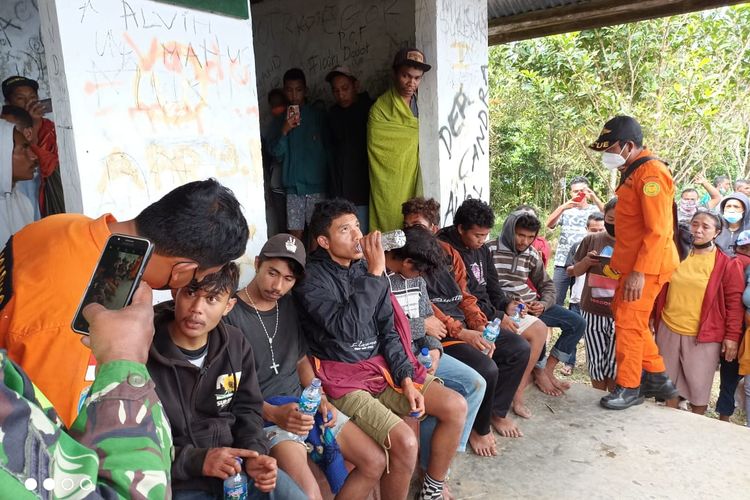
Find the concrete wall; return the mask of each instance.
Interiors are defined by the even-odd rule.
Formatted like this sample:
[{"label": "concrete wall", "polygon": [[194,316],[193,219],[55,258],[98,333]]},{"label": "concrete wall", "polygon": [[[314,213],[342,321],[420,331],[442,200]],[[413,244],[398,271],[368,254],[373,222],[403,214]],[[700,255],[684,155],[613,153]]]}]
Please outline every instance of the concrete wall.
[{"label": "concrete wall", "polygon": [[306,73],[310,101],[321,99],[332,104],[330,86],[323,80],[328,71],[338,65],[348,65],[357,76],[366,90],[375,98],[384,91],[391,80],[391,64],[397,49],[414,43],[414,0],[329,0],[325,2],[304,0],[274,0],[252,5],[253,29],[261,120],[268,115],[266,96],[271,89],[282,86],[282,75],[288,68],[299,67]]},{"label": "concrete wall", "polygon": [[39,13],[37,7],[37,2],[33,0],[1,0],[0,5],[0,82],[9,76],[20,75],[37,80],[40,85],[39,94],[43,97],[49,96],[47,72],[47,67],[40,29]]},{"label": "concrete wall", "polygon": [[255,70],[251,22],[144,0],[120,0],[91,0],[73,3],[66,0],[42,0],[40,6],[51,68],[58,127],[72,131],[61,158],[62,165],[76,165],[80,179],[80,209],[91,216],[110,211],[120,218],[128,218],[179,184],[212,176],[232,188],[244,207],[251,229],[250,255],[254,255],[265,240],[265,227]]},{"label": "concrete wall", "polygon": [[420,88],[420,158],[425,180],[425,194],[440,200],[442,224],[451,224],[456,209],[467,197],[489,200],[489,140],[487,14],[487,0],[416,0],[416,18],[417,46],[423,48],[427,61],[433,64],[433,69],[427,73]]}]

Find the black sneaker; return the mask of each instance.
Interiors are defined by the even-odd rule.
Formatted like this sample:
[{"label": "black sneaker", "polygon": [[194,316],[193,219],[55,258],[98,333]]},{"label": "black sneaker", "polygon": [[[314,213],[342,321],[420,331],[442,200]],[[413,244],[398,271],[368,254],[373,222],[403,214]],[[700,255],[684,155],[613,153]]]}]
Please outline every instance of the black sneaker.
[{"label": "black sneaker", "polygon": [[642,404],[644,400],[644,397],[640,395],[640,388],[627,388],[617,385],[616,385],[615,390],[607,395],[601,398],[600,403],[604,408],[616,410],[620,410],[628,408],[632,406]]},{"label": "black sneaker", "polygon": [[642,374],[640,390],[640,395],[646,398],[653,397],[662,400],[670,400],[675,398],[679,395],[678,391],[671,380],[665,372],[655,373],[644,371]]}]

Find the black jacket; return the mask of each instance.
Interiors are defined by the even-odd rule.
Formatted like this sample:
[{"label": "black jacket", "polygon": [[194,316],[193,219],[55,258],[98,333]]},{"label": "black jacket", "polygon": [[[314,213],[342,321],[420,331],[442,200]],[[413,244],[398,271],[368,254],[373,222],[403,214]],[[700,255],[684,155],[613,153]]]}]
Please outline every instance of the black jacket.
[{"label": "black jacket", "polygon": [[500,287],[497,274],[490,251],[485,244],[480,249],[470,249],[464,245],[455,226],[449,226],[438,231],[437,237],[453,246],[460,254],[465,265],[467,273],[467,283],[470,293],[475,296],[479,307],[489,320],[496,318],[503,319],[506,307],[510,303],[510,299]]},{"label": "black jacket", "polygon": [[[202,369],[192,365],[170,338],[166,325],[174,319],[174,311],[168,305],[159,307],[155,320],[156,332],[150,349],[147,367],[156,385],[156,390],[171,425],[175,451],[171,472],[173,489],[198,489],[222,494],[222,480],[202,476],[202,468],[208,448],[231,447],[254,450],[264,455],[269,452],[263,429],[262,408],[263,401],[256,374],[252,349],[240,330],[222,322],[208,335],[208,351]],[[232,374],[238,374],[239,386],[235,392]]]},{"label": "black jacket", "polygon": [[398,332],[394,328],[393,310],[390,298],[389,283],[387,277],[368,274],[365,260],[353,261],[348,269],[333,261],[325,249],[320,248],[309,255],[304,279],[296,285],[294,291],[300,323],[305,334],[311,353],[321,359],[352,363],[368,359],[382,353],[398,386],[404,377],[413,377],[413,368],[401,344]]}]

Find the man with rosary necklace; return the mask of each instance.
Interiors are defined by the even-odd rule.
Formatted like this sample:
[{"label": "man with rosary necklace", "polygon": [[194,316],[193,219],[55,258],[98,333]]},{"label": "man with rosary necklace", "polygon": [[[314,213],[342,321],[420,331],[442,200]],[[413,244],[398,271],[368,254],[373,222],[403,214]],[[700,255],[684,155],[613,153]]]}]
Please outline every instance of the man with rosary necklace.
[{"label": "man with rosary necklace", "polygon": [[[290,475],[311,499],[322,499],[320,488],[308,464],[304,439],[313,426],[314,418],[300,412],[297,401],[304,386],[309,385],[314,376],[312,367],[307,357],[307,347],[300,328],[294,303],[289,292],[297,280],[303,276],[306,256],[303,244],[292,235],[281,233],[268,240],[255,260],[256,275],[250,283],[236,292],[237,305],[228,314],[225,321],[241,330],[252,345],[261,393],[266,401],[263,405],[263,418],[274,425],[264,427],[270,448],[270,455],[276,459],[280,468]],[[331,429],[345,459],[355,465],[336,496],[342,498],[365,498],[375,487],[385,469],[385,454],[380,446],[322,396],[320,411],[326,426]],[[269,403],[267,399],[278,396],[293,396],[294,402],[276,405]]]}]

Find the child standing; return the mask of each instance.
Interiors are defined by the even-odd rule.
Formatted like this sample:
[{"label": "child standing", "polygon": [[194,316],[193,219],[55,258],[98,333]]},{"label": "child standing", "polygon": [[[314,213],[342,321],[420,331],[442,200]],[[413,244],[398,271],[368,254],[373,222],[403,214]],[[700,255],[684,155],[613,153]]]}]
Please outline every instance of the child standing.
[{"label": "child standing", "polygon": [[573,274],[577,276],[586,275],[580,302],[581,313],[586,321],[586,328],[584,334],[589,373],[593,387],[602,390],[614,391],[614,380],[616,372],[615,353],[614,321],[611,310],[611,303],[620,277],[609,268],[609,261],[615,241],[614,237],[615,211],[617,199],[613,198],[604,206],[604,223],[605,231],[588,234],[581,242],[574,258]]}]

